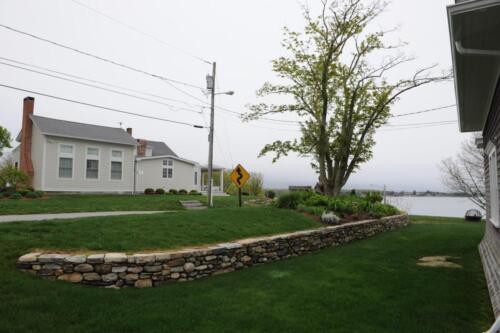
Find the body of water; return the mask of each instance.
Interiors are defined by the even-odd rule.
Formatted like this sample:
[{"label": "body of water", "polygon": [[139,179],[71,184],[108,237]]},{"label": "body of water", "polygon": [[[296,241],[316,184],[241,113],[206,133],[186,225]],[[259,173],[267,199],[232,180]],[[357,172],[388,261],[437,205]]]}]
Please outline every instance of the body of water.
[{"label": "body of water", "polygon": [[405,196],[400,197],[387,197],[387,202],[410,214],[415,215],[441,216],[452,217],[464,217],[466,211],[470,209],[478,209],[485,214],[480,208],[467,198],[457,197],[427,197]]}]

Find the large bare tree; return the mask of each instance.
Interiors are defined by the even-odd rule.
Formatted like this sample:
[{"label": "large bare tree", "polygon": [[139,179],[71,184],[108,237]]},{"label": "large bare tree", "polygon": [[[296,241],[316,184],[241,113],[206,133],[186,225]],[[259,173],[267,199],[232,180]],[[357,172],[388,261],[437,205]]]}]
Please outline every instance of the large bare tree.
[{"label": "large bare tree", "polygon": [[[313,17],[308,9],[303,10],[306,23],[304,32],[295,32],[285,28],[285,36],[282,44],[289,55],[273,60],[273,70],[283,83],[277,84],[266,82],[257,93],[258,97],[278,95],[288,96],[291,102],[286,104],[259,103],[251,106],[244,120],[251,121],[266,115],[288,113],[297,115],[301,128],[301,138],[293,141],[276,141],[265,146],[262,150],[260,156],[271,152],[275,154],[273,162],[291,152],[313,158],[312,166],[319,174],[318,189],[329,195],[338,195],[350,177],[361,165],[372,157],[375,131],[387,122],[390,115],[391,107],[402,94],[425,84],[448,79],[447,75],[433,76],[429,72],[434,66],[415,70],[412,76],[392,82],[386,78],[389,72],[414,59],[401,52],[400,45],[388,45],[382,41],[387,31],[367,32],[367,27],[385,8],[385,4],[376,0],[369,3],[359,0],[324,0],[320,16]],[[377,65],[373,65],[370,57],[378,57],[384,59]]]},{"label": "large bare tree", "polygon": [[442,161],[440,167],[442,174],[443,183],[447,186],[449,190],[465,195],[473,202],[486,211],[485,185],[484,162],[484,153],[483,149],[477,147],[475,140],[478,137],[474,135],[462,143],[461,150],[454,159],[449,158]]}]

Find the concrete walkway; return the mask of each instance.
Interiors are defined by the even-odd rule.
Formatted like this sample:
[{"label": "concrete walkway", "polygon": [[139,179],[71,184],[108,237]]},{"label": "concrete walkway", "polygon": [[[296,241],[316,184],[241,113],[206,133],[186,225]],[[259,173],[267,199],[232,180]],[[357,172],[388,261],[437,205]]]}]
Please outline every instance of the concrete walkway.
[{"label": "concrete walkway", "polygon": [[112,212],[88,212],[70,213],[48,214],[40,214],[18,215],[8,215],[0,216],[0,223],[16,222],[21,221],[41,221],[45,220],[66,219],[74,219],[90,217],[122,216],[125,215],[141,215],[154,214],[165,213],[168,211],[116,211]]}]

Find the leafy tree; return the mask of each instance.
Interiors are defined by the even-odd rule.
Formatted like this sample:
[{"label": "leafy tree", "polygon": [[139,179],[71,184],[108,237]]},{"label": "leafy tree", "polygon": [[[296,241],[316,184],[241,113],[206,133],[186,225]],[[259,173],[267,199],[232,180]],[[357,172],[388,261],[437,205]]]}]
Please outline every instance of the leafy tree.
[{"label": "leafy tree", "polygon": [[[367,26],[385,9],[385,4],[377,0],[365,5],[365,0],[324,0],[321,15],[313,18],[308,8],[304,10],[306,26],[303,32],[295,32],[285,28],[285,36],[282,44],[289,54],[272,61],[273,69],[283,84],[265,83],[257,93],[257,97],[282,96],[289,97],[291,102],[284,104],[263,103],[252,105],[244,119],[250,121],[269,114],[294,114],[298,117],[301,128],[301,138],[293,141],[276,141],[265,146],[261,151],[260,156],[270,153],[275,153],[273,162],[292,152],[313,158],[312,166],[319,174],[318,188],[321,192],[331,195],[338,195],[350,176],[365,162],[371,160],[375,131],[389,120],[392,105],[407,91],[432,82],[449,79],[448,76],[431,77],[430,71],[434,66],[417,70],[411,77],[391,82],[386,78],[388,72],[412,60],[399,50],[396,54],[384,54],[394,52],[405,45],[387,45],[383,40],[388,31],[367,32]],[[384,59],[379,65],[372,65],[371,57]]]},{"label": "leafy tree", "polygon": [[476,136],[472,136],[462,143],[461,151],[457,154],[456,158],[449,158],[442,161],[440,166],[443,183],[452,191],[467,196],[473,202],[486,211],[485,177],[484,170],[484,151],[476,146],[475,141]]},{"label": "leafy tree", "polygon": [[6,160],[0,168],[0,189],[11,189],[15,191],[27,185],[29,178],[27,174],[22,171],[17,169],[14,164],[11,160]]},{"label": "leafy tree", "polygon": [[9,131],[5,128],[1,126],[0,127],[0,157],[3,156],[3,150],[6,148],[11,148],[10,141],[11,143],[11,135]]},{"label": "leafy tree", "polygon": [[250,195],[257,196],[262,195],[263,193],[263,175],[260,173],[251,173],[250,178],[245,185]]}]

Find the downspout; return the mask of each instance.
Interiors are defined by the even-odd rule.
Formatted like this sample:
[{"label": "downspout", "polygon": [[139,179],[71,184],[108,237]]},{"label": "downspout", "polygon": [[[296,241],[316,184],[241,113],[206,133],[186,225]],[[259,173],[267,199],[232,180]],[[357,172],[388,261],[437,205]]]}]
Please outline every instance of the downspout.
[{"label": "downspout", "polygon": [[135,194],[137,193],[136,189],[137,175],[137,159],[138,158],[134,157],[134,171],[133,188],[133,194]]},{"label": "downspout", "polygon": [[455,43],[455,47],[458,53],[465,56],[469,55],[472,56],[483,56],[500,57],[500,51],[492,50],[486,50],[467,48],[464,47],[461,41],[456,41]]}]

